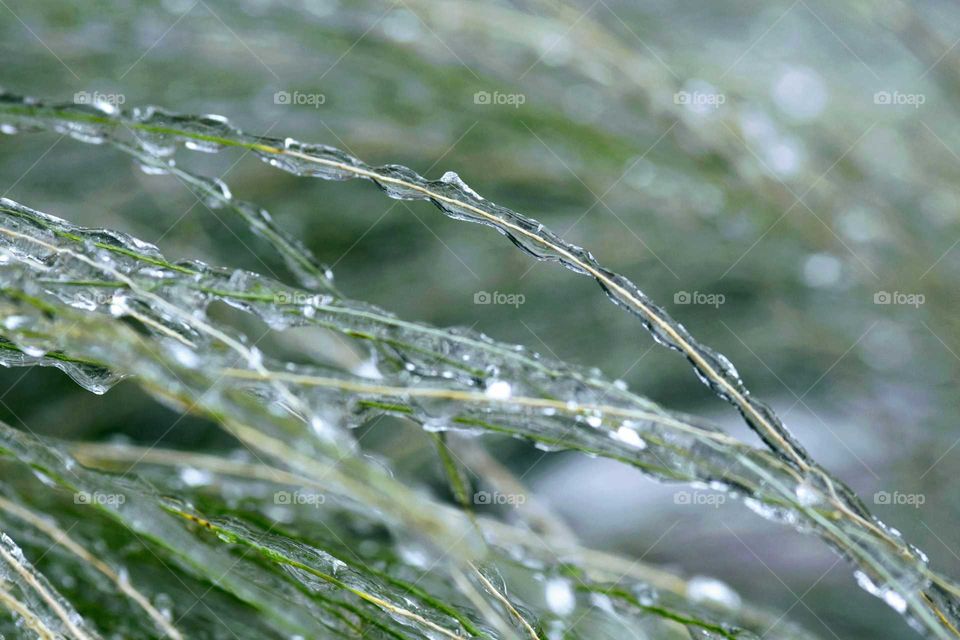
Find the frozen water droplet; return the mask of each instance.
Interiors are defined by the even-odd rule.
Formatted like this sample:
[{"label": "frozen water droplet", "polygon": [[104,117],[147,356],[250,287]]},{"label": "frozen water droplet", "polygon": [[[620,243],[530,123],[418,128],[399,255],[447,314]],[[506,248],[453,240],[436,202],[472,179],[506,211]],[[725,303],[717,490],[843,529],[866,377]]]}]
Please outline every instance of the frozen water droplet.
[{"label": "frozen water droplet", "polygon": [[262,367],[263,363],[263,355],[261,351],[255,347],[252,347],[249,352],[248,359],[248,364],[251,369],[258,369]]},{"label": "frozen water droplet", "polygon": [[819,74],[811,69],[804,67],[788,69],[775,83],[771,92],[775,103],[782,112],[795,119],[803,121],[815,118],[823,112],[827,102],[827,88]]},{"label": "frozen water droplet", "polygon": [[376,361],[372,358],[370,358],[362,362],[354,368],[353,373],[360,377],[371,379],[383,379],[383,375],[378,369]]},{"label": "frozen water droplet", "polygon": [[510,383],[503,380],[494,380],[489,383],[485,389],[485,393],[489,398],[497,400],[506,400],[510,398],[512,394],[512,389]]},{"label": "frozen water droplet", "polygon": [[192,369],[197,367],[200,363],[200,358],[192,349],[178,342],[172,342],[168,348],[175,361],[184,367]]},{"label": "frozen water droplet", "polygon": [[170,171],[161,164],[157,163],[139,162],[138,166],[142,173],[149,175],[166,175]]},{"label": "frozen water droplet", "polygon": [[890,606],[900,613],[905,613],[907,606],[907,602],[903,595],[896,591],[888,587],[882,587],[873,582],[869,576],[863,572],[858,570],[854,574],[856,580],[859,586],[870,594],[881,598]]},{"label": "frozen water droplet", "polygon": [[640,583],[632,586],[631,590],[639,603],[643,606],[652,606],[656,604],[658,600],[658,593],[651,585],[644,583]]},{"label": "frozen water droplet", "polygon": [[426,549],[419,545],[407,544],[401,544],[396,547],[398,555],[408,564],[418,568],[426,570],[430,568],[432,560],[431,556]]},{"label": "frozen water droplet", "polygon": [[29,325],[31,320],[29,316],[17,315],[12,315],[4,318],[3,323],[4,327],[9,330],[15,330]]},{"label": "frozen water droplet", "polygon": [[219,144],[211,141],[192,139],[186,139],[183,145],[188,149],[195,151],[207,153],[216,153],[223,147]]},{"label": "frozen water droplet", "polygon": [[310,426],[314,433],[320,436],[329,436],[330,428],[319,416],[312,416],[310,419]]},{"label": "frozen water droplet", "polygon": [[452,171],[446,171],[440,179],[443,183],[455,185],[468,194],[478,200],[484,200],[481,196],[464,182],[456,172]]},{"label": "frozen water droplet", "polygon": [[820,502],[820,494],[808,479],[805,479],[797,485],[795,492],[799,503],[804,506],[812,506]]},{"label": "frozen water droplet", "polygon": [[817,253],[808,257],[803,266],[803,274],[806,284],[811,287],[818,288],[829,288],[837,284],[842,274],[842,263],[834,256],[824,253]]},{"label": "frozen water droplet", "polygon": [[556,614],[562,616],[566,616],[572,613],[576,607],[576,600],[575,595],[568,580],[560,578],[554,578],[547,581],[545,588],[545,597],[548,607]]},{"label": "frozen water droplet", "polygon": [[613,433],[613,437],[617,440],[641,450],[646,449],[647,444],[640,436],[636,430],[631,427],[626,425],[622,425]]},{"label": "frozen water droplet", "polygon": [[186,467],[181,470],[179,474],[181,480],[187,485],[192,487],[208,485],[213,481],[213,474],[206,470],[203,470],[191,467]]},{"label": "frozen water droplet", "polygon": [[739,595],[723,582],[713,578],[702,576],[695,576],[687,582],[687,596],[691,599],[698,602],[711,601],[731,609],[739,608],[741,601]]},{"label": "frozen water droplet", "polygon": [[232,200],[232,192],[226,183],[222,180],[218,178],[208,181],[208,186],[210,190],[210,194],[204,198],[205,204],[210,208],[221,208],[226,203]]},{"label": "frozen water droplet", "polygon": [[127,296],[122,293],[117,293],[112,297],[109,308],[110,314],[115,317],[119,317],[127,313],[129,309]]},{"label": "frozen water droplet", "polygon": [[174,154],[176,150],[176,145],[171,138],[164,136],[162,137],[151,134],[139,133],[137,139],[139,146],[148,154],[158,159],[165,158]]},{"label": "frozen water droplet", "polygon": [[616,611],[612,600],[608,595],[600,593],[591,593],[589,597],[591,606],[606,612],[614,616]]},{"label": "frozen water droplet", "polygon": [[907,603],[905,599],[902,595],[895,591],[888,589],[885,593],[883,598],[885,602],[899,613],[904,614],[907,608]]}]

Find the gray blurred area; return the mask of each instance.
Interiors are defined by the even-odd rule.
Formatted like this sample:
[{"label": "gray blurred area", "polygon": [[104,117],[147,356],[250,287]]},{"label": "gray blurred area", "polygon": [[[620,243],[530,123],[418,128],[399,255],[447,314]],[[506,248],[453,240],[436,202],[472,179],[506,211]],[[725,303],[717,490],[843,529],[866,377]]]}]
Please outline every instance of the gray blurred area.
[{"label": "gray blurred area", "polygon": [[[69,103],[77,94],[109,96],[126,108],[154,103],[183,113],[218,113],[249,132],[336,145],[374,164],[399,163],[434,179],[451,169],[483,196],[529,215],[639,284],[698,337],[731,358],[752,392],[773,404],[816,459],[855,489],[873,511],[927,553],[939,572],[960,577],[960,496],[954,483],[960,468],[958,275],[960,271],[960,8],[949,2],[618,2],[407,0],[380,2],[209,0],[75,3],[5,0],[0,8],[0,84],[8,91]],[[345,294],[434,325],[470,327],[573,363],[596,367],[668,407],[709,417],[752,444],[760,444],[733,412],[702,385],[680,356],[656,345],[635,319],[609,303],[593,282],[552,264],[537,264],[492,230],[447,219],[427,203],[391,201],[369,183],[308,181],[272,169],[251,155],[180,153],[179,164],[228,183],[235,197],[259,203],[329,265]],[[787,614],[824,638],[915,638],[895,612],[856,587],[850,568],[820,542],[763,520],[734,500],[712,501],[701,490],[656,484],[615,463],[541,451],[520,442],[490,439],[487,445],[591,545],[726,581],[748,600]],[[157,243],[165,254],[290,278],[280,261],[243,227],[206,205],[173,177],[147,175],[121,153],[48,133],[0,137],[0,194],[83,225],[116,228]],[[62,438],[223,446],[227,439],[209,423],[176,415],[126,382],[100,398],[84,392],[55,370],[0,370],[0,419]],[[403,440],[385,420],[365,439],[410,473],[430,455],[428,440]],[[476,304],[479,292],[497,293],[514,304]]]}]

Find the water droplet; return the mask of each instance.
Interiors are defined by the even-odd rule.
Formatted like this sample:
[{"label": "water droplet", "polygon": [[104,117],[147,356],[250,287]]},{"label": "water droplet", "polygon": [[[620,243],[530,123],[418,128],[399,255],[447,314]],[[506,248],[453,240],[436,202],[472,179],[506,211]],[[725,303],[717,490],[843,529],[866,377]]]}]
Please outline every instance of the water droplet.
[{"label": "water droplet", "polygon": [[484,392],[489,398],[497,400],[508,400],[512,394],[512,388],[509,382],[502,380],[496,380],[489,382]]},{"label": "water droplet", "polygon": [[643,440],[635,429],[626,425],[622,425],[612,434],[615,439],[638,449],[646,449],[647,443]]},{"label": "water droplet", "polygon": [[464,182],[456,172],[452,171],[446,171],[440,179],[441,182],[457,186],[463,191],[478,200],[484,200],[481,196]]},{"label": "water droplet", "polygon": [[115,293],[111,300],[109,310],[111,315],[115,317],[119,317],[125,314],[129,311],[128,298],[124,293]]},{"label": "water droplet", "polygon": [[795,492],[799,503],[806,507],[812,506],[821,501],[821,494],[808,479],[805,479],[797,485]]},{"label": "water droplet", "polygon": [[698,602],[714,602],[730,609],[736,609],[740,607],[741,601],[740,597],[736,592],[723,582],[713,578],[702,576],[695,576],[688,581],[686,591],[689,598]]},{"label": "water droplet", "polygon": [[187,485],[192,487],[209,485],[213,481],[214,477],[211,472],[191,467],[186,467],[181,469],[179,475],[181,480]]},{"label": "water droplet", "polygon": [[806,67],[797,67],[788,70],[778,78],[772,89],[771,94],[778,108],[787,115],[797,120],[804,121],[814,119],[822,113],[827,103],[827,88],[819,74],[815,71]]},{"label": "water droplet", "polygon": [[576,598],[569,581],[561,578],[554,578],[547,581],[545,588],[545,597],[548,607],[556,614],[562,616],[568,616],[576,609]]}]

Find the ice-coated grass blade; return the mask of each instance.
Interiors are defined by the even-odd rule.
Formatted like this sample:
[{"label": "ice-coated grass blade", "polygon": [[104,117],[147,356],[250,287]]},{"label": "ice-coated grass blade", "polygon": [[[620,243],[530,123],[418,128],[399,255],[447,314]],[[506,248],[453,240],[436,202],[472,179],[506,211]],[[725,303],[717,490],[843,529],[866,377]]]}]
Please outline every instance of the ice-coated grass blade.
[{"label": "ice-coated grass blade", "polygon": [[[0,118],[11,128],[51,128],[86,142],[125,144],[120,140],[131,132],[135,143],[127,151],[153,166],[177,144],[207,152],[232,147],[248,149],[283,171],[330,180],[367,179],[397,200],[429,200],[448,216],[494,227],[535,258],[556,262],[595,279],[614,302],[638,316],[657,341],[684,354],[706,385],[735,406],[775,455],[769,457],[689,418],[669,413],[614,389],[617,403],[582,402],[519,379],[506,398],[499,397],[502,379],[434,358],[440,350],[412,339],[414,333],[442,341],[451,335],[405,325],[374,309],[366,316],[353,305],[343,315],[362,317],[381,330],[389,326],[401,339],[392,344],[373,332],[365,335],[381,358],[390,346],[414,361],[414,376],[403,378],[402,368],[389,371],[400,383],[374,382],[356,375],[333,375],[306,367],[278,367],[264,360],[256,349],[200,317],[191,317],[190,305],[158,284],[104,265],[83,251],[7,229],[14,245],[23,241],[82,265],[77,274],[44,284],[57,287],[56,296],[72,306],[70,287],[123,289],[131,300],[118,301],[115,315],[134,317],[158,336],[175,341],[194,354],[215,344],[229,352],[231,361],[216,360],[219,373],[307,421],[320,441],[317,449],[349,456],[350,442],[343,432],[345,414],[366,416],[378,411],[404,415],[433,430],[470,429],[518,434],[550,447],[568,447],[623,460],[665,479],[716,481],[749,497],[748,503],[762,514],[813,529],[857,566],[858,583],[935,637],[957,637],[957,586],[927,568],[925,557],[873,517],[849,489],[808,457],[777,416],[748,392],[731,362],[700,343],[629,280],[604,268],[589,252],[566,243],[537,222],[482,198],[451,172],[433,182],[398,164],[374,167],[334,147],[246,135],[218,116],[183,116],[152,107],[127,111],[70,105],[49,105],[4,94],[0,99]],[[22,331],[7,336],[16,346],[13,357],[23,364],[32,347],[46,361],[78,373],[72,362],[94,362],[122,372],[121,359],[103,346],[93,352],[81,341],[68,345],[60,335],[47,348],[26,344],[28,336]],[[195,306],[213,297],[255,313],[280,328],[300,323],[299,315],[316,316],[321,305],[297,305],[307,309],[286,310],[259,297],[264,293],[187,286]],[[93,241],[93,246],[155,267],[174,289],[179,280],[202,280],[206,273],[197,265],[170,265],[151,250],[140,252],[120,243]],[[84,234],[52,228],[60,223],[6,201],[7,212],[60,239],[76,242]],[[41,309],[51,303],[25,284],[25,274],[15,271],[9,286],[19,304]],[[605,383],[580,374],[569,375],[562,365],[552,383],[573,380],[606,397]],[[279,235],[264,234],[295,265],[300,250]],[[449,373],[451,378],[433,375],[411,355],[419,351],[436,373]],[[526,376],[534,359],[523,356],[512,362]],[[36,269],[26,248],[19,259],[26,269]],[[717,472],[717,461],[732,462],[732,471]],[[483,341],[470,336],[454,342],[471,346]],[[36,330],[38,345],[53,337]],[[322,407],[333,410],[334,420],[324,420]],[[226,203],[229,193],[208,185]],[[101,271],[96,277],[86,278],[88,268]],[[149,312],[154,303],[162,314]]]}]

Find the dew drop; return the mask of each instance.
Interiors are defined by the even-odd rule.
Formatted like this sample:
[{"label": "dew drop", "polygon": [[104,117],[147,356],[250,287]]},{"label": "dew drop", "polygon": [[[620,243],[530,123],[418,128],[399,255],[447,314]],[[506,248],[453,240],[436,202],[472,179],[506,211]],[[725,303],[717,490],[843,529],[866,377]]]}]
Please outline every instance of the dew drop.
[{"label": "dew drop", "polygon": [[638,449],[646,449],[647,444],[640,436],[636,430],[626,425],[622,425],[612,434],[615,439]]},{"label": "dew drop", "polygon": [[184,140],[184,146],[188,149],[195,151],[207,153],[216,153],[220,151],[221,145],[210,141],[191,139]]},{"label": "dew drop", "polygon": [[817,504],[820,500],[820,494],[808,479],[805,479],[797,485],[795,492],[799,503],[803,506],[808,507]]},{"label": "dew drop", "polygon": [[145,162],[141,162],[137,164],[142,173],[149,175],[165,175],[169,173],[169,170],[160,164],[154,164]]},{"label": "dew drop", "polygon": [[576,599],[573,590],[568,581],[560,578],[555,578],[547,581],[545,588],[545,596],[548,607],[556,614],[562,616],[566,616],[572,613],[576,607]]},{"label": "dew drop", "polygon": [[175,342],[170,345],[169,350],[175,361],[184,367],[191,369],[196,368],[200,363],[199,357],[195,352],[185,345]]},{"label": "dew drop", "polygon": [[512,394],[512,388],[509,382],[502,380],[494,380],[487,385],[485,391],[486,396],[495,400],[508,400]]},{"label": "dew drop", "polygon": [[464,182],[456,172],[452,171],[446,171],[440,179],[441,182],[457,186],[463,191],[478,200],[484,200],[481,196]]},{"label": "dew drop", "polygon": [[36,346],[27,345],[23,345],[19,348],[27,355],[31,357],[37,358],[42,357],[46,354],[46,350],[40,347]]},{"label": "dew drop", "polygon": [[192,487],[208,485],[213,481],[213,474],[208,471],[190,467],[186,467],[181,470],[179,474],[181,480],[187,485]]},{"label": "dew drop", "polygon": [[119,317],[127,313],[129,309],[127,296],[123,294],[119,293],[112,297],[109,308],[110,314],[115,317]]},{"label": "dew drop", "polygon": [[730,609],[740,608],[741,600],[738,594],[726,584],[716,579],[703,576],[695,576],[687,582],[687,596],[692,600],[699,602],[707,601],[716,603]]}]

